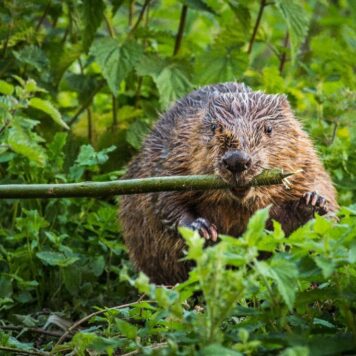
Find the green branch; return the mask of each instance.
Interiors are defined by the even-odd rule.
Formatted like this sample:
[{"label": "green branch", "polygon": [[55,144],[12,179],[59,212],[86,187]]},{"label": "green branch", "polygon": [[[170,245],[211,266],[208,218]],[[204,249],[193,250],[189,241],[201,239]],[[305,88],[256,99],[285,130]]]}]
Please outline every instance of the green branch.
[{"label": "green branch", "polygon": [[233,186],[228,184],[218,177],[210,175],[180,176],[154,177],[138,179],[120,180],[104,182],[89,182],[58,184],[10,184],[0,185],[0,199],[48,198],[81,197],[98,197],[120,195],[148,193],[152,192],[171,191],[203,190],[216,189],[241,188],[245,187],[266,185],[281,184],[285,178],[295,173],[283,173],[279,170],[270,170],[262,173],[251,180],[247,185]]}]

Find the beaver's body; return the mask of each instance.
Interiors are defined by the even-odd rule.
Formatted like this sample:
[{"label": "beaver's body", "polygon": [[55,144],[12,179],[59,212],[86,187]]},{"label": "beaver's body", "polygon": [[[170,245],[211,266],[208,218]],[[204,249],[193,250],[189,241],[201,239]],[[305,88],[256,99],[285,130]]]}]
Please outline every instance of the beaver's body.
[{"label": "beaver's body", "polygon": [[179,260],[182,256],[184,242],[177,232],[177,227],[184,224],[198,230],[205,239],[216,240],[217,232],[234,236],[238,236],[244,231],[251,216],[257,209],[272,205],[270,212],[271,218],[280,221],[284,230],[288,234],[311,218],[315,210],[322,214],[337,209],[335,190],[317,155],[309,138],[293,115],[285,97],[254,92],[243,84],[226,83],[204,87],[193,92],[178,102],[162,117],[146,140],[140,153],[131,163],[125,178],[139,178],[155,176],[204,174],[215,174],[230,182],[246,182],[266,168],[279,168],[285,171],[304,170],[290,178],[291,190],[279,185],[229,191],[221,190],[205,191],[169,192],[124,196],[121,202],[121,219],[124,238],[129,250],[130,257],[138,269],[146,273],[153,282],[172,284],[187,278],[188,266]]}]

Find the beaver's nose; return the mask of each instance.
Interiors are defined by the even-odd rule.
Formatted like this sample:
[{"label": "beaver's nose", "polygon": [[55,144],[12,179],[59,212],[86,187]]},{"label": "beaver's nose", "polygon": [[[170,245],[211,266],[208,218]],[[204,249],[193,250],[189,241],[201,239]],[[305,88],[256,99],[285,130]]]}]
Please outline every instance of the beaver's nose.
[{"label": "beaver's nose", "polygon": [[232,172],[233,173],[240,173],[248,169],[251,165],[251,158],[246,152],[239,150],[233,150],[235,151],[230,151],[226,152],[222,158],[222,161],[226,168]]}]

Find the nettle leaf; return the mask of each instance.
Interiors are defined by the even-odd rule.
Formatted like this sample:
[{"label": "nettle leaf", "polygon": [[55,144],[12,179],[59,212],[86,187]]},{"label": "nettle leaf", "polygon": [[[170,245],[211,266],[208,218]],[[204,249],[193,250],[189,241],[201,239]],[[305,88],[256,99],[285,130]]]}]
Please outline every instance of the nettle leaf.
[{"label": "nettle leaf", "polygon": [[266,222],[269,216],[269,208],[265,208],[256,212],[250,219],[248,223],[247,229],[243,237],[247,242],[248,246],[255,246],[260,239],[264,236],[265,232],[264,233],[265,229]]},{"label": "nettle leaf", "polygon": [[199,57],[197,61],[196,80],[201,84],[205,84],[230,81],[234,81],[241,78],[248,65],[248,57],[246,53],[243,53],[239,47],[229,47],[220,46],[213,48],[207,53],[205,53]]},{"label": "nettle leaf", "polygon": [[298,272],[297,266],[293,262],[289,261],[281,256],[276,256],[269,263],[263,262],[256,262],[257,271],[264,276],[270,278],[276,282],[277,288],[284,301],[290,310],[292,309],[294,304],[296,292],[297,290]]},{"label": "nettle leaf", "polygon": [[62,120],[61,115],[57,109],[53,106],[51,102],[44,100],[40,98],[31,98],[29,102],[29,106],[33,108],[37,109],[49,115],[53,120],[54,121],[61,126],[66,129],[69,130],[69,128],[67,124]]},{"label": "nettle leaf", "polygon": [[178,64],[172,63],[163,69],[161,73],[156,77],[154,79],[159,91],[160,95],[160,103],[163,108],[167,107],[173,102],[177,99],[185,95],[192,88],[192,84],[190,82],[186,74]]},{"label": "nettle leaf", "polygon": [[131,124],[128,129],[126,135],[126,139],[129,144],[134,148],[138,150],[141,147],[143,140],[147,134],[150,130],[150,125],[144,121],[142,120],[137,120]]},{"label": "nettle leaf", "polygon": [[193,9],[204,11],[214,14],[216,14],[216,13],[205,1],[201,0],[180,0],[181,3]]},{"label": "nettle leaf", "polygon": [[13,51],[14,55],[18,61],[22,62],[35,68],[40,73],[47,70],[49,67],[49,61],[44,51],[40,48],[36,46],[32,45],[28,45],[18,51]]},{"label": "nettle leaf", "polygon": [[68,256],[63,253],[52,251],[44,251],[36,253],[36,256],[42,261],[52,266],[56,266],[65,267],[72,265],[74,263],[79,260],[79,256],[76,254],[68,255]]},{"label": "nettle leaf", "polygon": [[94,38],[95,34],[97,30],[100,25],[103,18],[105,6],[103,0],[84,0],[81,10],[81,16],[83,24],[83,30],[82,34],[83,38],[83,46],[85,50],[88,50]]},{"label": "nettle leaf", "polygon": [[248,35],[250,30],[251,24],[251,16],[250,12],[248,8],[245,4],[241,4],[240,2],[237,3],[229,1],[228,3],[231,8],[233,11],[236,17],[240,23],[243,31],[246,35]]},{"label": "nettle leaf", "polygon": [[31,161],[35,162],[38,165],[43,167],[45,165],[47,157],[44,148],[37,143],[34,139],[35,134],[27,131],[21,127],[16,125],[9,129],[8,134],[7,142],[10,147],[13,151],[26,157]]},{"label": "nettle leaf", "polygon": [[51,50],[50,54],[52,75],[53,75],[54,83],[56,85],[59,83],[64,73],[71,64],[79,58],[82,53],[83,49],[82,47],[82,43],[78,43],[73,45],[64,47],[63,45],[59,44],[53,44],[54,47]]},{"label": "nettle leaf", "polygon": [[154,56],[144,56],[137,64],[135,68],[138,75],[145,76],[143,75],[148,75],[152,77],[158,89],[160,96],[160,103],[162,108],[167,108],[172,102],[188,93],[192,88],[188,72],[188,69],[184,62],[163,60],[164,59]]},{"label": "nettle leaf", "polygon": [[322,271],[324,278],[329,278],[332,274],[336,266],[334,261],[323,256],[317,256],[313,258],[316,264]]},{"label": "nettle leaf", "polygon": [[287,24],[290,37],[291,48],[291,52],[292,60],[295,61],[297,54],[298,50],[304,39],[307,34],[309,25],[309,17],[303,6],[296,0],[276,0],[276,5],[282,14]]},{"label": "nettle leaf", "polygon": [[120,331],[122,335],[130,339],[135,339],[135,338],[137,335],[138,331],[137,327],[121,319],[117,319],[116,321],[116,325]]},{"label": "nettle leaf", "polygon": [[90,54],[94,56],[101,69],[103,75],[107,82],[110,89],[114,95],[117,95],[121,81],[124,80],[129,73],[142,56],[143,50],[139,44],[134,42],[127,42],[122,45],[116,40],[111,38],[102,38],[95,41],[94,42],[90,49]]}]

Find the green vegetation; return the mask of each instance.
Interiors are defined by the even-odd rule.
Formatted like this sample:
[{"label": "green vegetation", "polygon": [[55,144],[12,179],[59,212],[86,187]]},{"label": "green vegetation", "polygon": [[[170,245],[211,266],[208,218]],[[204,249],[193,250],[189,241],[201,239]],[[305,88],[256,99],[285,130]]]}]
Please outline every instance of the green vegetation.
[{"label": "green vegetation", "polygon": [[[286,238],[276,222],[273,233],[263,230],[268,210],[261,210],[253,217],[245,234],[239,239],[222,236],[220,244],[203,250],[201,238],[189,231],[182,231],[189,247],[187,258],[193,259],[197,265],[187,282],[172,288],[150,285],[145,276],[133,271],[121,238],[114,198],[103,199],[0,200],[0,354],[12,354],[11,349],[20,349],[29,354],[122,354],[129,353],[167,355],[239,355],[243,354],[320,355],[352,354],[356,347],[356,207],[356,174],[355,81],[354,73],[356,8],[354,0],[253,0],[38,0],[3,0],[0,5],[0,184],[55,183],[114,180],[121,177],[129,160],[140,148],[143,138],[158,117],[172,102],[200,85],[233,80],[242,81],[254,88],[273,93],[286,93],[296,113],[312,137],[338,189],[340,206],[339,221],[334,223],[319,216]],[[272,257],[262,261],[257,259],[258,251],[268,252]],[[64,329],[75,322],[74,326],[64,335]]]}]

